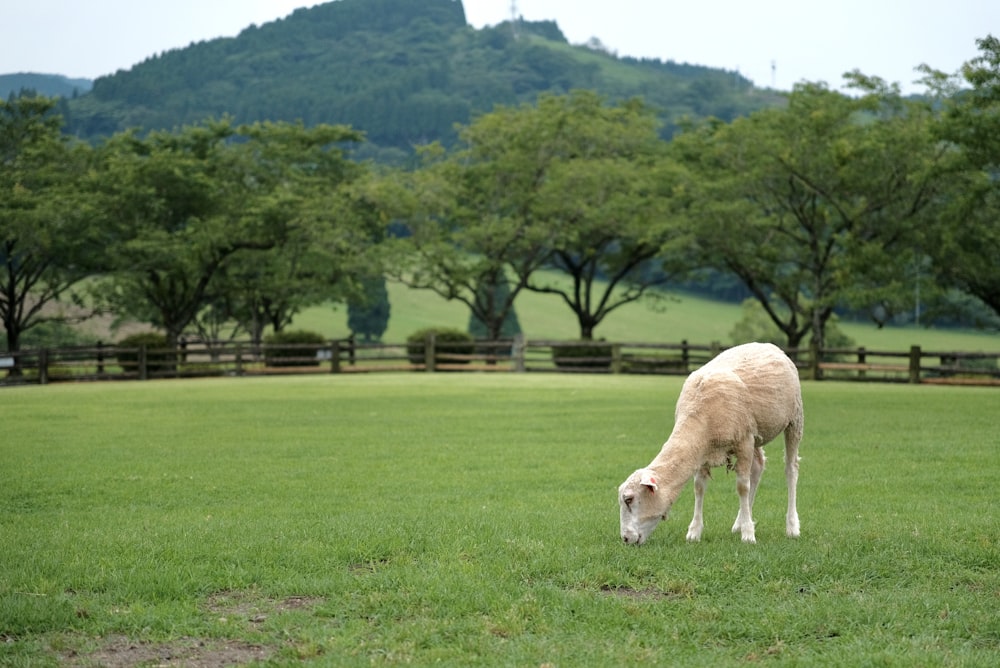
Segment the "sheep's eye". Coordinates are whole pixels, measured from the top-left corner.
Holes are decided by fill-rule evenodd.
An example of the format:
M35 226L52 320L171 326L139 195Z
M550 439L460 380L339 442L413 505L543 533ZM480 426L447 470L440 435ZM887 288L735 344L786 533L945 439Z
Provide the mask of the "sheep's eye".
M626 506L626 507L631 508L632 502L633 504L634 497L630 496L625 496L627 497L623 497L623 501Z

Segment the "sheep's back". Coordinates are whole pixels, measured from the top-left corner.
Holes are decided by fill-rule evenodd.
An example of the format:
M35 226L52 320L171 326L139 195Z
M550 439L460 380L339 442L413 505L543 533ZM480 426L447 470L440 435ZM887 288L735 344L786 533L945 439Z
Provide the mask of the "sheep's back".
M697 413L720 436L726 435L730 437L747 432L753 433L761 445L772 440L790 425L802 422L802 408L800 387L797 368L781 349L771 344L752 343L730 348L688 377L678 400L676 415L678 422Z

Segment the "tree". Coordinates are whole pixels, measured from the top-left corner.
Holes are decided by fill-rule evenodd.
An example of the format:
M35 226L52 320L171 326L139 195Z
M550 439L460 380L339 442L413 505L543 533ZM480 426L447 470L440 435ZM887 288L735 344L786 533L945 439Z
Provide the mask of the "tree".
M943 155L930 138L930 105L902 100L897 87L855 73L850 80L866 94L855 98L832 92L822 85L808 84L796 86L785 109L766 110L728 124L713 121L674 140L677 158L691 171L686 186L692 253L702 264L737 274L795 349L809 332L814 346L824 347L825 327L836 307L851 303L885 301L899 289L882 281L885 276L898 275L921 256L917 224L940 190L932 171Z
M655 117L637 100L610 107L595 93L578 91L566 96L542 96L536 105L500 107L460 131L461 147L447 155L429 152L435 159L412 176L411 211L423 211L419 215L405 214L412 235L404 241L412 251L409 264L396 263L398 277L412 286L432 289L446 298L466 302L474 316L485 324L489 337L497 338L518 293L525 288L561 296L577 315L582 338L591 338L595 326L614 309L639 298L648 288L666 280L661 272L650 270L650 264L673 234L667 213L671 182L659 160L661 147ZM548 265L569 275L573 285L538 278L537 269Z
M929 229L928 252L933 256L935 271L942 281L978 298L996 313L1000 315L1000 274L996 260L1000 255L1000 226L996 223L1000 212L1000 82L1000 40L991 35L976 41L982 53L963 67L962 78L971 88L963 91L946 76L925 67L930 82L938 82L938 91L947 94L940 123L936 127L936 135L952 149L951 162L942 167L941 177L958 178L957 186L950 192L949 207Z
M386 268L391 276L411 287L430 290L449 300L458 300L469 308L472 315L485 324L487 338L495 340L500 337L504 323L528 277L545 262L549 251L550 230L536 224L522 197L524 181L532 178L519 165L506 160L507 154L474 141L473 128L461 132L467 145L461 150L446 156L438 145L423 148L424 166L415 172L383 180L380 196L393 217L405 225L405 234L387 246L392 251Z
M353 335L360 335L364 342L379 341L387 328L391 310L388 293L384 276L370 276L361 279L361 296L348 299L348 326Z
M639 299L652 288L666 283L672 276L654 261L679 233L671 213L672 189L678 180L673 165L664 159L663 144L657 134L658 123L650 110L637 100L608 107L595 93L578 92L563 98L542 97L536 112L523 112L542 128L548 144L543 149L554 156L549 165L539 166L546 171L536 193L529 193L536 217L554 230L550 260L551 266L571 279L568 287L560 280L540 280L537 274L527 282L527 289L560 296L577 318L581 339L592 340L594 329L615 309Z
M0 101L0 270L0 319L6 332L6 349L13 352L20 349L22 335L32 328L59 317L45 314L44 307L60 299L69 288L98 269L104 256L100 230L94 223L92 202L86 187L87 172L92 153L87 146L72 143L62 134L60 117L52 112L56 101L39 97L24 96Z
M111 280L102 286L101 295L118 313L128 313L164 328L171 346L207 304L218 301L220 282L212 282L237 254L274 249L310 237L315 219L326 220L334 213L317 211L316 193L335 184L350 169L336 144L359 139L361 135L341 126L320 126L307 130L297 124L265 124L235 128L227 119L184 128L177 133L153 132L143 139L130 132L113 138L104 147L107 165L103 178L106 207L115 233L114 250L118 262ZM258 291L263 289L261 281L254 284Z
M250 140L237 148L248 153L248 160L264 173L261 181L269 183L288 221L282 241L264 252L234 256L222 269L214 290L227 301L229 316L242 324L254 342L260 342L265 327L270 326L274 332L281 332L303 308L326 301L339 301L349 297L354 284L350 277L367 273L372 262L368 252L381 238L382 231L377 211L364 201L363 192L358 186L367 174L367 168L347 159L342 148L345 143L361 141L363 135L343 126L319 126L307 129L300 124L264 123L240 127L239 134Z

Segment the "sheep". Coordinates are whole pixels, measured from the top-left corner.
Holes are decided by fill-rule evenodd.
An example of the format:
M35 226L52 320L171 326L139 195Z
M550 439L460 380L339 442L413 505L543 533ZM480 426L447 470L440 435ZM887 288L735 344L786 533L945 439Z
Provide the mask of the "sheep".
M686 379L676 405L674 428L659 453L648 466L634 471L618 489L621 537L625 544L642 545L661 520L665 519L688 480L694 477L695 500L694 515L686 536L688 541L700 541L703 528L703 498L712 467L724 465L735 471L739 510L732 531L741 533L743 543L756 543L755 529L751 514L755 493L765 465L763 447L784 431L785 451L785 471L788 490L786 535L798 538L800 531L796 502L796 490L799 466L798 450L803 431L804 416L797 368L781 349L771 344L749 343L726 350Z

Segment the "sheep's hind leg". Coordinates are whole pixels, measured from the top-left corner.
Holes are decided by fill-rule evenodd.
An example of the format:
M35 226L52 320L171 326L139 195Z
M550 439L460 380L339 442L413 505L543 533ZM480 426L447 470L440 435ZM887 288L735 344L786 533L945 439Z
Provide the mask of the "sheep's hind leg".
M750 474L750 506L752 511L758 486L765 468L766 458L764 451L762 447L754 447L754 456Z
M708 466L703 466L695 475L694 479L695 501L693 518L688 528L686 539L693 542L700 541L703 528L703 501L704 495L710 475L710 470Z
M735 466L737 492L739 497L739 511L733 527L733 533L739 531L743 542L755 543L755 531L751 508L754 489L756 485L752 484L754 467L761 466L757 474L758 482L762 469L763 463L756 460L755 449L752 441L744 448L743 453L748 456L738 456Z
M786 516L786 535L790 537L797 537L801 534L796 504L796 495L799 466L798 448L802 437L802 424L792 424L785 430L785 468L788 491L788 502Z

